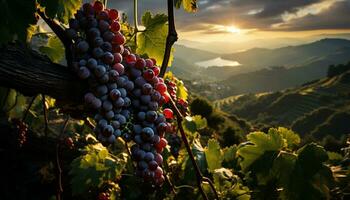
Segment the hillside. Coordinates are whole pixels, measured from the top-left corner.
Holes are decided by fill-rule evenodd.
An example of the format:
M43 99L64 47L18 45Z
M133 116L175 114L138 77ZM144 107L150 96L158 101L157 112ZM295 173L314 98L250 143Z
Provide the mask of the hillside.
M180 78L189 80L193 79L205 82L219 82L225 87L229 87L222 92L227 96L217 95L222 98L240 93L274 91L284 89L288 87L292 87L314 79L318 79L326 75L326 71L329 65L335 63L343 63L347 62L350 56L350 40L342 39L323 39L312 43L296 46L289 46L281 48L273 49L254 48L246 51L232 54L220 55L205 51L181 46L175 51L173 67L174 73ZM207 60L220 56L226 59L237 61L242 65L238 67L218 67L200 68L193 63L200 61ZM286 68L283 70L269 70L269 68L278 69L282 69L281 67ZM268 84L272 79L276 84ZM263 86L262 88L256 88L257 84ZM270 87L277 84L276 88ZM279 75L283 72L283 78ZM279 68L272 68L277 65Z
M215 101L214 105L224 111L250 121L255 124L265 124L269 126L279 125L290 127L302 135L311 134L315 137L322 137L335 131L339 135L350 133L350 128L344 127L346 121L350 124L350 106L348 106L350 103L350 71L329 78L325 78L304 84L303 86L292 88L276 92L259 94L249 94L229 97L221 100ZM331 126L336 125L336 128Z
M343 57L344 59L348 60L349 55L350 51L350 40L342 39L333 39L327 38L318 41L306 44L295 46L289 46L275 49L255 48L242 52L225 55L224 54L223 58L237 61L243 65L255 68L264 68L270 66L278 66L293 67L304 66L309 65L315 61L326 60L332 55L337 55L339 60ZM343 62L341 59L337 62Z

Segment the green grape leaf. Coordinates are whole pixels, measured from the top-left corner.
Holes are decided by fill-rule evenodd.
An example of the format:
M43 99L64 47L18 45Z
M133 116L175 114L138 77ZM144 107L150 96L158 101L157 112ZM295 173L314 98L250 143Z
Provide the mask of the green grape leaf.
M34 13L36 12L35 1L27 0L28 1L18 0L9 0L5 1L0 1L0 6L2 9L2 15L0 19L0 45L14 40L18 40L24 42L27 40L27 29L31 24L35 24L37 20L36 19Z
M204 152L205 152L205 155L209 171L213 171L222 167L221 164L223 160L222 153L218 141L214 139L210 139L208 142L208 145Z
M277 178L282 185L286 185L287 184L292 173L294 169L297 158L297 156L296 155L291 153L283 152L284 153L280 153L276 159L274 161L271 173Z
M69 20L69 19L74 17L74 15L78 9L80 9L82 2L82 0L59 0L59 2L57 14L58 18L64 23L67 24Z
M194 133L198 130L199 130L206 127L207 126L207 122L205 118L203 118L199 115L195 115L197 116L186 116L182 123L183 123L184 128L188 131Z
M270 132L266 134L262 132L254 132L247 135L247 139L254 145L249 145L249 144L239 148L237 153L244 159L242 160L240 164L243 170L247 170L250 166L266 152L270 151L271 152L280 150L286 146L285 142L280 134L276 132Z
M72 177L71 182L73 195L79 195L88 192L91 188L95 187L97 190L105 181L113 181L119 177L124 169L126 165L127 161L127 156L123 153L119 154L116 156L111 157L107 149L99 143L94 145L87 145L82 152L83 154L72 161L71 165L71 169L69 173Z
M150 12L146 12L142 17L142 24L145 28L145 30L137 35L137 47L136 52L141 55L146 53L150 57L156 59L157 63L160 64L162 63L163 59L168 31L168 17L164 14L157 14L153 16ZM169 64L171 63L173 58L173 54L171 53Z
M184 10L188 12L196 12L197 10L197 0L175 0L175 8L180 8L182 4L184 9Z
M299 135L295 133L291 130L283 127L279 127L278 129L273 128L269 129L269 133L271 131L279 132L286 141L288 148L292 149L296 147L300 144L300 139Z
M286 173L285 178L279 181L282 187L284 188L280 195L281 199L288 200L301 200L306 199L310 200L325 199L329 199L330 197L329 191L330 191L329 187L333 182L334 179L331 171L329 167L323 163L328 160L328 156L324 148L316 144L312 143L306 145L298 150L298 154L297 159L295 162L293 171L290 172L290 168L291 164L282 166L279 168L280 173L285 173L288 169L289 177Z
M73 18L77 10L81 8L82 0L39 0L38 3L43 7L45 7L45 13L49 18L53 18L58 17L59 20L64 23L67 24L70 18Z
M229 162L235 159L236 157L237 150L237 146L236 145L232 145L234 146L227 147L223 149L223 160L227 162Z
M53 62L58 63L64 59L65 52L64 47L62 43L57 36L50 36L46 45L47 46L43 46L39 47L39 51L44 54L48 56Z
M312 176L319 170L322 168L323 162L327 161L328 159L328 155L324 148L314 143L312 143L305 146L298 150L298 165L302 166L303 171L305 172L305 176L311 177Z

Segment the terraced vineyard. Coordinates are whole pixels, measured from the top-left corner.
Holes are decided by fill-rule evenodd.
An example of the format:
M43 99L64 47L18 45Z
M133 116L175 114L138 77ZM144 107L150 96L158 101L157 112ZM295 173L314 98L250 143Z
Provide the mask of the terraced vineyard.
M293 88L285 90L279 92L258 94L249 94L234 96L219 100L214 102L214 104L217 108L229 113L233 114L251 121L261 123L273 125L277 124L286 126L290 126L295 120L322 107L339 107L345 105L350 102L350 82L348 78L350 71L341 75L330 78L325 78L300 87Z

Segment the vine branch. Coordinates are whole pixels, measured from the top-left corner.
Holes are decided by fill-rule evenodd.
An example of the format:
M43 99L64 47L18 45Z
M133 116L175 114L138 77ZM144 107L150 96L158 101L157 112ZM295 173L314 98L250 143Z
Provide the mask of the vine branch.
M168 34L167 36L165 50L162 64L159 76L162 77L164 77L166 70L168 66L169 61L172 47L174 43L178 40L178 37L175 26L174 11L174 4L173 0L169 0L167 1L168 7Z

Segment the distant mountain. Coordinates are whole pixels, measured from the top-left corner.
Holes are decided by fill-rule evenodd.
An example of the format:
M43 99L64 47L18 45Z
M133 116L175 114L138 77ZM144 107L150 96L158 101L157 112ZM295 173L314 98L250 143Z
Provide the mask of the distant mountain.
M283 126L290 127L297 132L303 135L309 134L316 138L320 139L330 134L339 139L342 135L350 133L350 108L350 70L341 74L307 83L302 86L271 93L252 94L248 94L229 97L224 99L215 101L214 105L227 113L236 115L241 118L245 119L255 124L265 124L269 126ZM346 67L350 69L350 62Z
M257 75L261 79L267 78L266 81L273 79L276 83L282 86L274 89L281 89L288 87L295 86L309 80L321 78L325 76L326 70L330 64L347 62L350 57L350 40L342 39L323 39L312 43L295 46L291 46L275 49L255 48L242 52L231 54L221 55L212 53L205 50L201 50L180 46L175 47L174 65L175 72L181 79L193 79L205 81L220 81L228 78L227 83L233 83L230 87L234 87L243 85L237 79L245 79L254 81ZM195 62L221 57L227 59L240 62L241 66L237 67L219 67L199 68L195 64ZM292 76L289 82L286 77L282 78L286 83L282 83L278 82L279 77L275 77L279 74L272 75L267 71L261 69L266 69L272 66L282 66L288 68L299 68L282 71L286 73L292 72L287 76ZM250 90L247 92L267 91L265 90ZM176 71L181 72L179 75ZM233 96L233 93L228 94ZM250 75L246 73L252 73Z
M337 62L343 62L349 59L350 53L349 49L350 47L350 40L342 39L323 39L321 40L307 44L295 46L289 46L275 49L255 48L242 52L225 55L224 54L223 58L232 60L237 61L244 66L255 68L264 68L272 66L298 67L308 65L313 62L328 59L330 55L338 54L336 59L344 59ZM339 55L342 54L342 57Z

